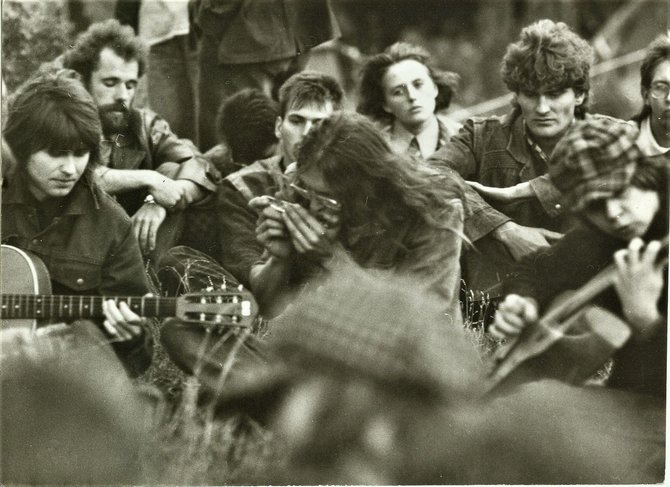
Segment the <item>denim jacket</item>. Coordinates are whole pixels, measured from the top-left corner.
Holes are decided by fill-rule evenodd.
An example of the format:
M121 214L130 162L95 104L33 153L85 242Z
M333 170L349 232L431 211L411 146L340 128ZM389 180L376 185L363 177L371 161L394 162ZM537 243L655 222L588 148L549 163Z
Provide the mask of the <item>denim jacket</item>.
M465 254L463 263L465 280L470 288L479 291L486 291L500 284L504 276L514 262L512 257L503 244L492 237L491 232L508 221L514 221L520 225L545 228L556 231L564 231L569 223L560 204L560 193L548 179L546 163L530 148L525 136L522 116L518 110L502 117L475 118L467 120L460 132L430 158L430 164L458 172L465 180L475 181L487 186L498 187L510 187L522 182L529 182L536 198L512 203L486 202L473 188L466 187L465 202L466 206L464 232L476 247Z
M130 219L112 198L95 186L88 185L83 179L76 184L67 200L65 210L40 232L36 209L21 178L12 179L2 196L2 242L36 254L44 263L50 274L53 295L79 295L140 296L149 292L149 285L138 243L133 232ZM148 366L151 360L151 335L145 332L135 340L115 344L115 349L131 373L138 374Z

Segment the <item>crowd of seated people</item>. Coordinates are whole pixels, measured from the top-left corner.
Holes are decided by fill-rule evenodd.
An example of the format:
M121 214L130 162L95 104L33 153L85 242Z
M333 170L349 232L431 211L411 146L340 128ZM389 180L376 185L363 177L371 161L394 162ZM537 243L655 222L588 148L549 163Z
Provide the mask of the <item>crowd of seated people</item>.
M361 70L357 112L344 110L346 98L338 82L328 74L307 70L289 76L276 90L277 101L259 89L242 90L222 102L216 124L220 144L203 153L150 109L133 107L136 87L146 68L146 47L131 28L110 20L91 25L57 61L42 69L10 96L3 128L2 235L4 268L12 247L46 274L47 289L70 300L56 320L96 329L95 346L110 347L131 377L148 369L154 346L144 307L130 302L152 292L166 298L211 287L214 274L252 294L264 323L231 347L212 343L212 329L172 317L160 328L160 343L177 365L227 401L216 375L230 372L223 364L231 361L239 399L250 402L270 388L283 394L268 426L285 435L305 483L561 482L659 482L664 474L667 295L668 180L670 169L670 35L663 34L650 44L640 72L643 109L630 122L588 112L592 47L564 23L543 19L524 28L502 58L501 77L514 98L506 116L472 117L459 124L443 114L456 91L458 75L438 70L423 47L400 42L367 59ZM608 287L588 302L609 311L597 316L627 333L599 365L614 360L605 387L550 383L542 390L543 377L519 375L518 383L490 390L486 371L492 357L471 347L461 285L494 303L483 331L493 343L523 347L528 331L544 325L542 317L561 292L583 288L610 265ZM570 415L572 441L556 441L554 456L535 427L541 407L557 418L569 397L580 414ZM588 423L595 438L635 443L604 456L579 425ZM66 334L77 328L38 320L34 335ZM589 462L573 457L574 444L590 453ZM13 328L3 299L3 335ZM324 440L315 425L341 438ZM2 381L11 380L11 368L2 370ZM428 440L444 449L429 453ZM629 411L633 404L643 407L644 415ZM260 365L243 358L263 356ZM103 296L98 313L91 303ZM543 393L559 399L550 405Z

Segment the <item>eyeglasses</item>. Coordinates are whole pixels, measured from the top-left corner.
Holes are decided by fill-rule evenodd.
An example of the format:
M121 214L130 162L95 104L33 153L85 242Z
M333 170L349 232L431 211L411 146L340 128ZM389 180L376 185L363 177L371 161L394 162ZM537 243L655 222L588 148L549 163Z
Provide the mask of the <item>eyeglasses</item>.
M322 206L331 210L338 211L340 210L342 206L341 203L336 200L319 194L311 190L306 189L301 187L294 183L290 183L290 186L296 193L298 195L307 202L311 202L315 201Z
M650 96L655 99L663 99L667 98L670 92L670 84L663 82L657 82L653 83L649 91Z

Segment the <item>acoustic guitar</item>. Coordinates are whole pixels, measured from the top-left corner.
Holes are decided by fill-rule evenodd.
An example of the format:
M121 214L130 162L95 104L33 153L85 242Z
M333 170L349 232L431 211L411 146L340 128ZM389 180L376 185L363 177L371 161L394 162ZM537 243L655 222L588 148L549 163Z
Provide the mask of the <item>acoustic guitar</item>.
M206 326L221 327L249 327L257 315L257 306L252 295L241 286L231 289L223 288L219 290L200 293L190 293L176 298L121 296L77 296L51 295L50 281L47 269L43 262L33 254L9 245L1 245L1 263L2 303L0 307L1 327L36 327L56 320L63 321L70 321L81 318L103 318L102 303L110 298L118 302L126 302L132 311L143 317L175 317L185 322Z
M487 391L492 391L504 383L542 377L549 377L575 384L582 384L601 368L631 336L630 326L613 313L591 304L594 298L613 285L616 274L615 264L610 264L581 288L568 296L563 296L555 301L546 313L534 324L525 328L520 335L499 347L493 357L493 362L488 378ZM659 265L667 264L668 236L661 240L662 247Z

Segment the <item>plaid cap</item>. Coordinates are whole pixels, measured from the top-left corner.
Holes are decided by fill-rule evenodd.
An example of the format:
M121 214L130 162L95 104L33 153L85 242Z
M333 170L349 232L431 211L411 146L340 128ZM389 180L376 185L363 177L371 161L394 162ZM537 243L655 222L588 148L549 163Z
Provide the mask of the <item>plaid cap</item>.
M576 122L558 143L552 155L549 167L549 175L552 182L563 194L563 203L566 208L575 211L583 210L590 202L612 196L628 186L639 161L645 158L636 144L638 129L634 124L608 117L599 117Z
M339 375L347 373L369 378L402 394L410 392L441 397L453 402L480 394L477 384L483 384L484 370L474 345L467 339L460 317L449 317L444 314L444 303L435 298L427 296L420 283L392 276L382 277L358 268L348 266L335 273L326 281L306 291L273 323L269 340L271 347L298 369L308 372L316 370L328 371Z

